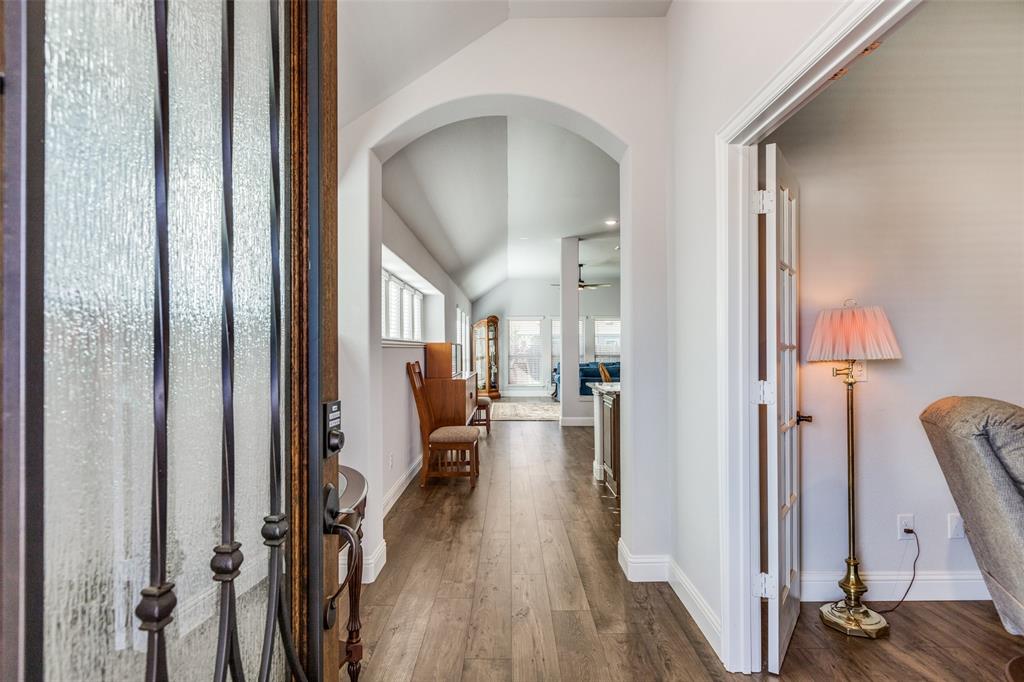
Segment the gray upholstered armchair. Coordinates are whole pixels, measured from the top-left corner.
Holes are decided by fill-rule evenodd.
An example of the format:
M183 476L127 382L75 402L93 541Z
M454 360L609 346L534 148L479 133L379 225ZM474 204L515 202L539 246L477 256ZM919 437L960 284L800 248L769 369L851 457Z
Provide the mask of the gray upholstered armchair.
M1003 625L1010 633L1024 635L1024 408L1005 402L977 397L948 397L933 403L922 413L920 418L965 524L966 534ZM1008 671L1024 664L1024 658L1017 658L1008 667Z

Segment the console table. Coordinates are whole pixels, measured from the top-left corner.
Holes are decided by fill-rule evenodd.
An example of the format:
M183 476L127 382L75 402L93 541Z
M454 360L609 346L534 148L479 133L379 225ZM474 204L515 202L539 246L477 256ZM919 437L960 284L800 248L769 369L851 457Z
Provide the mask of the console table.
M595 457L593 465L593 474L595 479L602 482L614 496L619 496L620 466L619 458L620 446L619 411L621 387L619 382L593 382L585 384L592 389L594 396L594 447Z
M348 676L352 682L357 682L361 671L362 647L360 634L361 626L359 610L360 606L362 567L362 522L364 518L368 485L363 475L350 467L340 465L339 470L336 507L331 501L332 530L342 537L338 554L347 550L347 573L333 595L329 597L324 616L324 629L329 631L333 629L336 613L336 601L347 586L349 595L349 612L346 627L348 632L342 664L347 666Z

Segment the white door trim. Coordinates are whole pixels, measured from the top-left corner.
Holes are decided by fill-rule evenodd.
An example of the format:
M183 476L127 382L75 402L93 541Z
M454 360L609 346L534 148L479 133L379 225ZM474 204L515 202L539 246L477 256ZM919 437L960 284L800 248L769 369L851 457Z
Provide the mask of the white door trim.
M756 349L756 326L751 329L750 308L751 207L749 145L759 143L829 84L831 76L858 57L866 47L892 29L918 5L921 0L868 0L847 3L792 60L719 130L716 136L716 335L720 352L717 362L718 405L717 448L719 455L719 490L722 581L722 659L728 671L750 673L761 669L760 598L754 584L760 571L759 502L756 438L751 438L750 404L753 399L752 344Z

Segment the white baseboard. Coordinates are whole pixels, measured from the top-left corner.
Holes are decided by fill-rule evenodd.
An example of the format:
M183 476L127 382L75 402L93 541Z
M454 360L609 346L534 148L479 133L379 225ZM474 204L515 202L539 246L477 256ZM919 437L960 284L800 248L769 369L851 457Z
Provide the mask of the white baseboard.
M633 555L620 537L617 546L617 553L619 564L627 578L631 582L658 582L669 581L669 565L672 559L667 555Z
M380 543L374 551L364 555L362 582L365 584L374 582L384 568L387 560L386 545L386 541L382 539Z
M593 475L594 479L598 481L604 481L604 471L603 466L599 463L595 461L592 465Z
M560 426L567 427L585 427L587 426L592 427L594 424L594 420L592 416L588 417L560 417Z
M907 597L907 601L936 600L990 600L990 595L979 571L918 571L914 584ZM861 576L869 588L865 601L896 601L901 597L911 580L911 572L897 571L862 572ZM841 571L804 571L801 575L801 600L817 602L836 600L843 596L836 582L841 578Z
M717 655L721 658L722 629L719 617L670 555L633 555L620 537L617 548L619 564L630 582L668 582Z
M701 594L673 559L669 565L670 573L670 584L674 591L717 655L722 659L722 630L720 618L713 610Z
M416 477L420 470L422 463L422 456L419 455L399 480L395 482L385 495L383 502L383 514L385 517L390 510L400 497L410 482Z
M368 584L374 582L381 572L386 562L386 541L382 540L381 542L372 552L364 554L363 561L363 565L362 584ZM339 552L339 576L345 576L348 568L347 561L347 552Z

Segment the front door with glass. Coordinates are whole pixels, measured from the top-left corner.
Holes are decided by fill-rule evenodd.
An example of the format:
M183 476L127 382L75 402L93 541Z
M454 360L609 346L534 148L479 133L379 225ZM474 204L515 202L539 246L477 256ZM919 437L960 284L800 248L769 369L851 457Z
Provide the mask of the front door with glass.
M43 64L30 64L26 79L42 79L43 144L35 153L43 170L42 273L43 321L40 340L43 366L42 536L25 538L44 555L40 657L25 661L30 679L102 679L283 679L304 676L299 658L312 656L291 646L293 604L286 598L284 543L289 540L285 485L290 419L289 307L289 280L290 248L306 249L306 235L290 241L287 94L289 4L269 1L50 0L27 4L28 40L44 40Z

